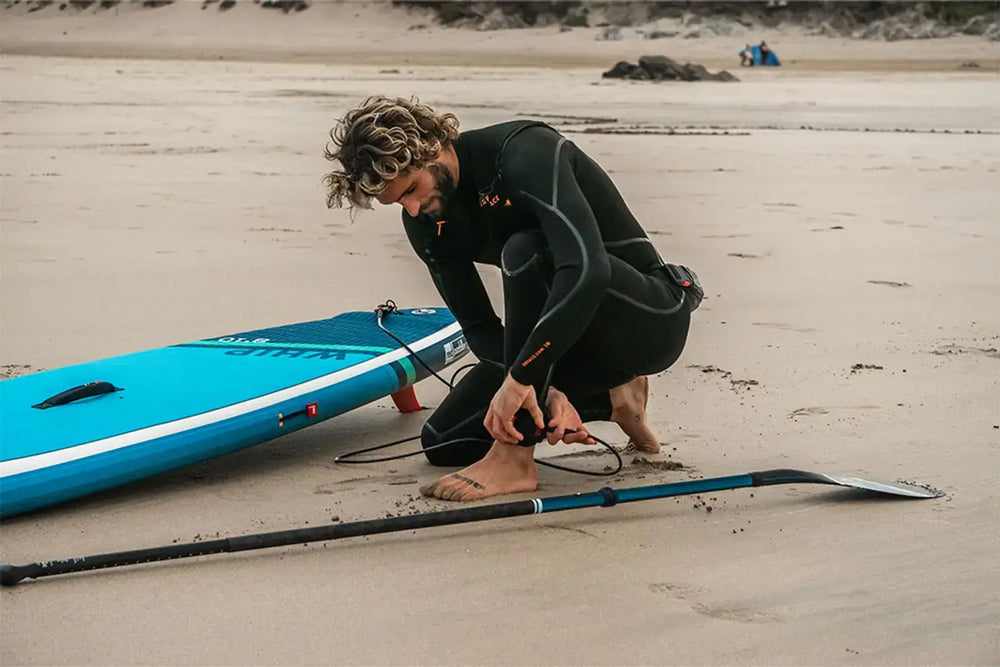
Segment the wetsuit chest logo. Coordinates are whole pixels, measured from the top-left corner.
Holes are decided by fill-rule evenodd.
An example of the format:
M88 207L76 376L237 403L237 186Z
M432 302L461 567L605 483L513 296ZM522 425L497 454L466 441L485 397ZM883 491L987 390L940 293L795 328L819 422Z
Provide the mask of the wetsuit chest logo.
M494 207L498 205L503 201L503 207L510 207L511 203L509 198L503 198L499 195L493 194L486 194L480 196L479 204L481 208Z

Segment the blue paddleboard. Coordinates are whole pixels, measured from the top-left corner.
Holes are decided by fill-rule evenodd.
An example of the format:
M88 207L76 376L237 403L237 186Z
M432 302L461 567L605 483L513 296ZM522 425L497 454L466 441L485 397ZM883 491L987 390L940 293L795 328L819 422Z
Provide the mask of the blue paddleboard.
M401 344L379 328L375 312L349 312L325 319L206 339L32 374L0 382L0 516L9 516L54 504L258 444L324 420L399 391L430 374ZM444 308L400 309L382 318L385 327L409 346L431 369L441 370L468 352L467 344L451 312Z

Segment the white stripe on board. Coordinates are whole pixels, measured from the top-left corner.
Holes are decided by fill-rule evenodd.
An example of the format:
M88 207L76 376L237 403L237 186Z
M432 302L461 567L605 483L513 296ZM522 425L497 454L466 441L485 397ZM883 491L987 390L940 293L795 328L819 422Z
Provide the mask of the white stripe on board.
M0 479L84 458L223 421L334 385L408 356L409 352L404 347L327 375L262 396L208 412L67 448L12 460L0 462ZM411 349L418 352L436 344L461 330L460 325L456 322L447 327L410 345Z

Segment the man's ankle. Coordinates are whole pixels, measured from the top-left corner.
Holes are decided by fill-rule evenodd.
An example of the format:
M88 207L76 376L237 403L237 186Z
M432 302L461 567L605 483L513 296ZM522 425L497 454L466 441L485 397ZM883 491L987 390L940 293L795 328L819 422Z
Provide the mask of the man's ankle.
M519 465L523 467L530 467L534 460L534 446L523 446L519 444L509 444L498 441L494 441L491 454L504 461Z

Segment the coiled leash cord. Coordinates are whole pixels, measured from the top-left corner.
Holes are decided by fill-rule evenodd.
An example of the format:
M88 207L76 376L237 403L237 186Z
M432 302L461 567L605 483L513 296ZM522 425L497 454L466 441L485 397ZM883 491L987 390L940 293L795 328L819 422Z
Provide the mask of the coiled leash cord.
M387 443L348 452L334 458L334 463L356 464L392 461L417 455L433 450L463 442L472 442L489 443L493 441L482 438L471 437L457 438L411 452L389 456L354 459L359 455L375 451L419 439L422 436L418 435ZM453 375L450 382L444 379L427 364L402 340L383 325L383 318L399 309L391 299L375 308L378 326L386 333L406 349L428 372L447 386L450 391L454 389L455 379L461 371L476 366L476 364L467 364L458 368ZM578 474L597 476L614 476L623 469L623 461L617 449L603 440L591 434L592 438L611 452L617 460L617 468L609 472L596 472L576 469L536 459L536 463L555 469ZM546 433L555 430L547 426ZM573 433L576 431L567 429L565 433Z

